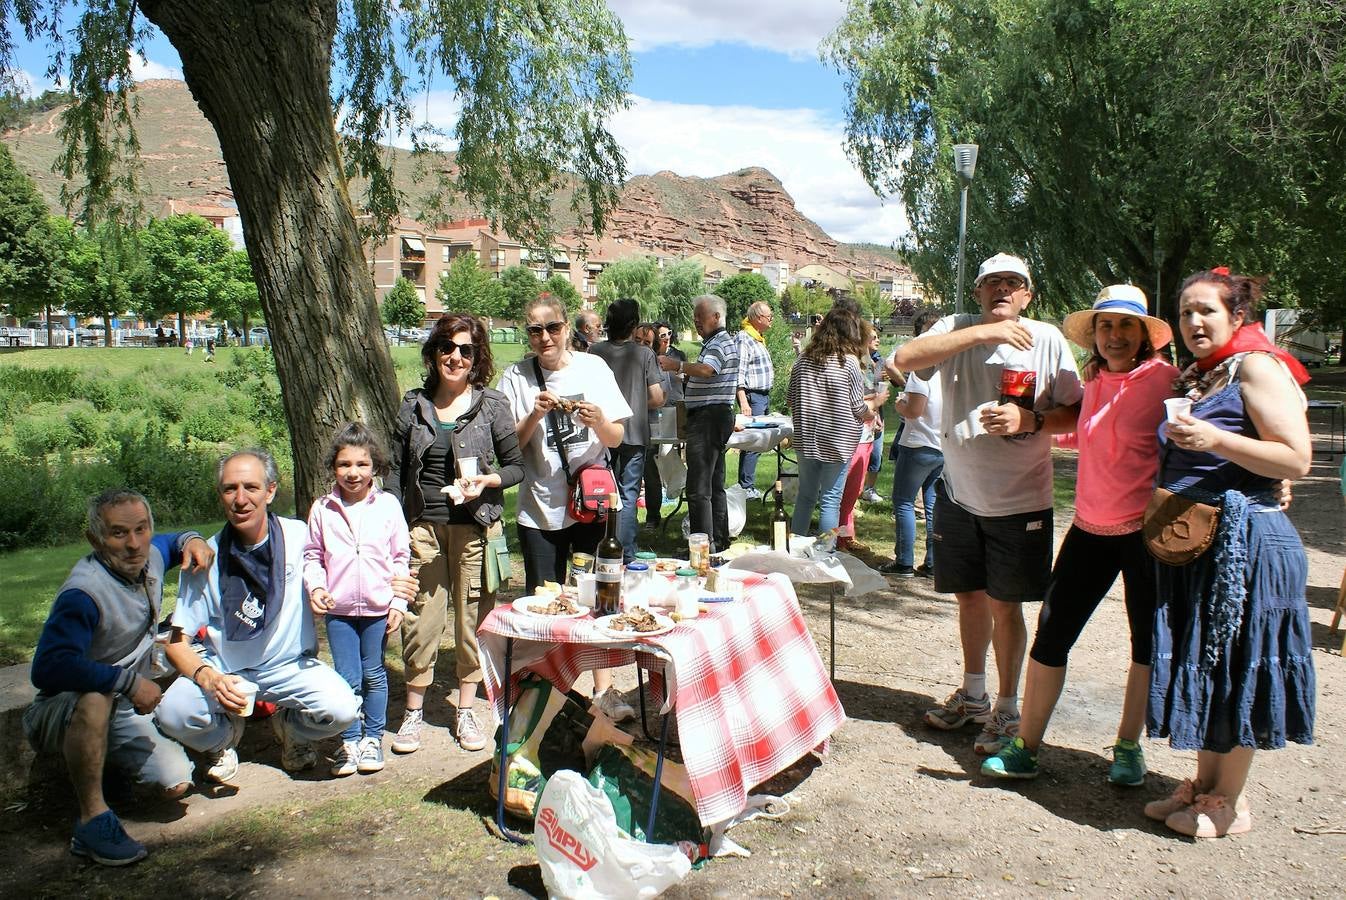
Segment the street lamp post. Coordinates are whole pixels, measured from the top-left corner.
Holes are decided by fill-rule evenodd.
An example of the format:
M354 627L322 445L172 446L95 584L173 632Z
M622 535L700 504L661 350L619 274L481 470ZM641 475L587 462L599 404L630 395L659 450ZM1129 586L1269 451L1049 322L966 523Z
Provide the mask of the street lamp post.
M978 152L978 144L958 144L953 146L955 170L961 184L961 193L955 310L956 314L962 314L964 307L964 297L963 293L965 245L967 224L967 212L969 187L974 177Z

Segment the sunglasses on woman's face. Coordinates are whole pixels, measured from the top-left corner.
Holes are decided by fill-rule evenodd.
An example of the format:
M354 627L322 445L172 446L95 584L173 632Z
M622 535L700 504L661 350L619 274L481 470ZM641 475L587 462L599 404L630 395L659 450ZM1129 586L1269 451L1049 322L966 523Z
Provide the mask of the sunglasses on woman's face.
M473 361L476 354L476 348L474 344L449 342L441 353L446 358L452 355L456 351L464 361Z
M544 325L538 324L529 324L525 326L525 330L530 337L540 337L544 330L553 337L559 336L566 327L566 323L562 321L552 321Z

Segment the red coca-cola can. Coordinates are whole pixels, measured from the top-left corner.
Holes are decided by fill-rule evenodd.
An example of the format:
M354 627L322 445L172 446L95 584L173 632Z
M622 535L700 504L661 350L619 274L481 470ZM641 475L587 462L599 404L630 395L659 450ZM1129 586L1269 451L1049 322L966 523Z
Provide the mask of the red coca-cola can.
M1002 370L1000 403L1005 404L1013 404L1029 410L1033 409L1036 391L1036 372L1032 370L1025 370L1006 367Z

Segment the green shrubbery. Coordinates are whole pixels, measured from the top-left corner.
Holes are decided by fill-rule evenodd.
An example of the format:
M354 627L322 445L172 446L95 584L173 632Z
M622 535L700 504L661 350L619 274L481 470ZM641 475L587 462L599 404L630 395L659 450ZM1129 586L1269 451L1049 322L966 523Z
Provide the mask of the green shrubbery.
M128 486L150 498L157 521L169 525L212 518L219 512L213 489L215 463L221 453L235 447L262 446L276 455L283 472L292 471L287 432L271 353L261 350L233 354L233 364L216 371L167 372L149 367L117 378L100 369L0 367L0 551L78 539L83 531L86 498L108 487Z

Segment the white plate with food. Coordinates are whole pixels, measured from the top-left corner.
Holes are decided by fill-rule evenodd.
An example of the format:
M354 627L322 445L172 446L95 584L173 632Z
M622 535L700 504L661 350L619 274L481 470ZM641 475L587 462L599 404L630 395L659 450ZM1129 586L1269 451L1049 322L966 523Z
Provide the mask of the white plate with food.
M513 601L512 606L515 611L528 615L541 618L579 618L590 614L590 608L580 605L570 597L547 594L521 597Z
M595 624L599 629L612 636L624 639L659 636L672 630L677 625L671 618L658 613L653 613L638 606L623 613L603 616L595 620Z
M671 558L657 558L652 569L659 574L671 577L675 575L678 569L689 567L689 563L685 561Z

